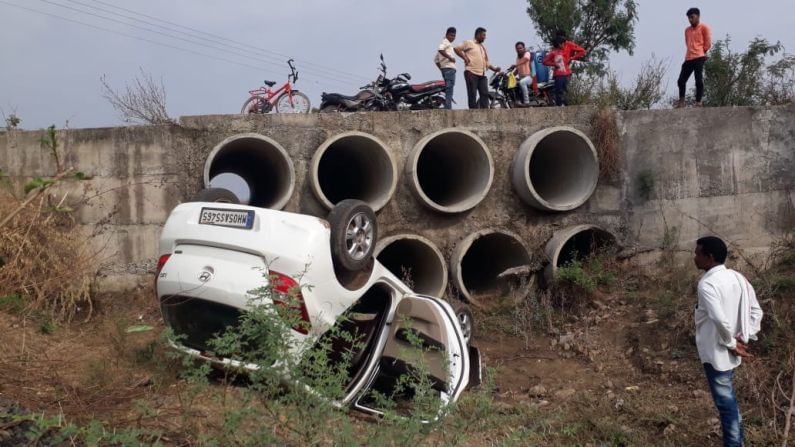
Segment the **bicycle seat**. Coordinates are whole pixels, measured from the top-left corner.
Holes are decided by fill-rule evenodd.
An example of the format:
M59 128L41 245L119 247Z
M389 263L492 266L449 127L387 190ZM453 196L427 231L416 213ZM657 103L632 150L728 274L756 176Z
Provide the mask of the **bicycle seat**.
M269 81L265 80L264 83L266 85L269 87L271 87L275 85L277 83L274 81Z

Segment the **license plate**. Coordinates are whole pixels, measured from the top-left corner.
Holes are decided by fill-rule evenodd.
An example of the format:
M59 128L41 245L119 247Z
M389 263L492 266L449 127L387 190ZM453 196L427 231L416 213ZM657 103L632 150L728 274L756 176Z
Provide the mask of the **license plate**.
M211 208L202 208L199 219L199 224L219 226L244 229L250 229L253 227L254 215L254 211L250 210L235 210Z

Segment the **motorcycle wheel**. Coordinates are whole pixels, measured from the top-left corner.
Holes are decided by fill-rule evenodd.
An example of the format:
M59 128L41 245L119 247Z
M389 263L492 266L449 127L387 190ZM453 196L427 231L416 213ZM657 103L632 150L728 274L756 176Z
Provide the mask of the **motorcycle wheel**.
M253 96L245 101L241 109L241 114L258 114L267 113L273 108L270 104L258 97Z
M500 98L492 96L491 98L490 96L490 101L489 108L494 109L509 109L511 108L507 101L503 98Z
M290 95L285 92L280 95L277 100L275 109L277 113L310 113L310 100L306 95L296 90L292 90L292 105L290 101Z
M329 105L323 106L320 110L321 113L331 113L342 112L343 110L342 106L338 104L334 104L336 105Z
M443 96L437 95L433 95L435 96L430 97L428 101L429 108L432 109L440 109L444 108L445 103L445 99Z

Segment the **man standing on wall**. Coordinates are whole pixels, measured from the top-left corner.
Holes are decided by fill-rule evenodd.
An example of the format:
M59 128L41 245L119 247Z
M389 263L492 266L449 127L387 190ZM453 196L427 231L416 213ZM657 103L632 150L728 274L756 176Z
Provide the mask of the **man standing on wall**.
M696 343L700 361L703 365L710 390L716 407L720 415L724 447L741 447L743 438L741 418L733 385L734 369L740 365L742 357L750 357L747 344L760 330L763 313L757 300L754 289L743 275L724 266L727 253L727 246L720 238L709 236L697 239L694 260L696 267L705 272L697 287L698 300L694 315L696 330Z
M552 43L553 47L545 56L543 63L548 66L553 67L553 72L555 92L555 102L557 106L562 106L567 105L566 98L567 86L569 78L571 74L570 61L578 59L582 57L586 54L586 50L573 42L567 42L564 37L559 35L554 38Z
M685 30L685 38L687 50L685 60L681 68L680 74L677 82L679 90L679 99L677 104L677 108L681 108L685 106L685 102L686 84L691 74L695 72L696 94L696 101L695 106L701 107L704 87L703 80L703 70L706 59L706 53L712 46L710 27L700 21L700 10L697 8L691 8L686 12L690 25Z
M515 48L517 55L516 63L510 67L509 70L515 68L519 86L522 94L521 102L517 103L521 107L525 107L529 106L529 87L533 82L535 74L533 68L533 61L532 54L526 51L525 43L520 41L515 44Z
M467 40L461 45L455 48L455 53L465 61L465 79L468 97L468 105L470 109L475 109L480 108L485 109L489 109L488 83L486 73L488 69L496 72L500 72L500 67L495 67L489 64L488 54L483 43L486 37L486 28L478 27L475 32L474 39Z
M434 61L437 66L441 71L442 77L445 82L445 109L452 109L454 84L455 82L456 68L454 55L454 51L452 43L455 39L456 35L456 27L449 27L437 50Z

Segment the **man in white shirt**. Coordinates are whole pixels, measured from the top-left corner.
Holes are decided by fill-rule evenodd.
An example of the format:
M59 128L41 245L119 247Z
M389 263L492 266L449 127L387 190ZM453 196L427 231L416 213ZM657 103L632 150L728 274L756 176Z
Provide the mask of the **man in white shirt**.
M435 63L440 70L445 83L445 109L452 109L454 82L455 84L456 67L455 63L454 50L452 43L455 39L456 35L456 27L449 27L446 32L445 38L442 39L434 59Z
M724 446L742 446L743 433L740 414L733 385L734 368L740 365L742 357L751 357L746 344L759 333L763 313L759 305L753 288L743 275L724 266L727 253L727 246L720 238L709 236L697 239L694 260L696 267L706 272L698 283L698 302L694 315L696 330L696 343L700 360L703 365L713 400L720 414Z

